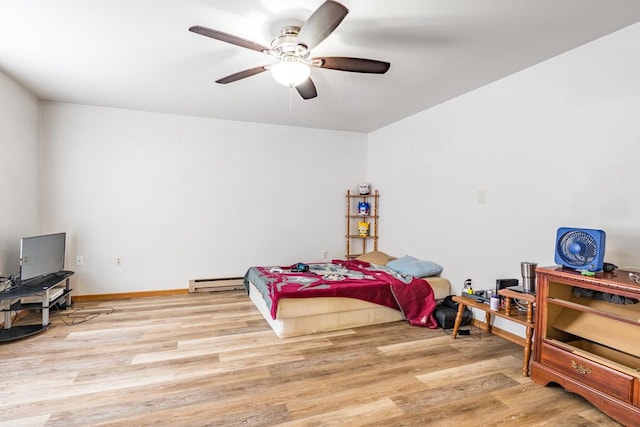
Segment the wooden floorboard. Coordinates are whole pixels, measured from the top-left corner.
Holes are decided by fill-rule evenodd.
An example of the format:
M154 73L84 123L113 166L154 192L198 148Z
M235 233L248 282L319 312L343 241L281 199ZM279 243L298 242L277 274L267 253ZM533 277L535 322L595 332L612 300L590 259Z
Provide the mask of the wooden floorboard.
M449 331L424 329L400 322L284 339L276 337L242 290L82 302L51 316L52 326L42 334L10 343L0 344L0 427L169 425L174 426L367 426L477 426L559 426L615 426L619 425L581 398L558 387L541 387L522 375L522 347L473 327L471 335L452 340ZM15 323L26 324L39 318L26 316Z

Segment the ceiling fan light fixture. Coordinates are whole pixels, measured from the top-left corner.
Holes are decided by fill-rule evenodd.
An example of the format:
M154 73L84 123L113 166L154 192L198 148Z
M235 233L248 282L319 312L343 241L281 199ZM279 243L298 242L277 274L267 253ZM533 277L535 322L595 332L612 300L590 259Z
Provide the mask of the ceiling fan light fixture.
M285 57L278 63L274 64L271 68L272 75L277 82L285 86L291 87L299 85L309 78L311 70L308 65L300 61L295 57Z
M262 65L237 72L217 80L216 83L227 84L271 70L274 79L279 83L290 88L289 94L293 93L292 89L295 85L297 93L304 99L314 99L317 95L317 90L313 81L310 77L311 67L359 73L385 74L391 65L387 62L369 59L348 57L327 57L313 58L310 51L333 33L350 11L336 0L325 0L301 26L289 25L281 29L281 34L271 41L270 47L221 31L197 25L190 27L189 31L227 43L266 54L277 61L275 64Z

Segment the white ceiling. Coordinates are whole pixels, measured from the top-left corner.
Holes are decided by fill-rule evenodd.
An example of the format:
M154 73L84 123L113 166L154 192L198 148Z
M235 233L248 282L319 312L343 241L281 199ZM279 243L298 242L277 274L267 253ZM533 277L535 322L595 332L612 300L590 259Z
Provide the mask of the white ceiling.
M390 61L391 69L384 75L350 73L324 69L311 70L319 97L306 101L275 82L268 71L224 86L213 81L238 71L273 62L270 56L188 32L189 26L202 25L267 45L285 24L302 24L324 0L0 0L0 70L45 100L244 121L363 132L368 132L443 102L624 27L640 21L640 0L342 0L350 12L334 33L312 51L313 56L350 56Z

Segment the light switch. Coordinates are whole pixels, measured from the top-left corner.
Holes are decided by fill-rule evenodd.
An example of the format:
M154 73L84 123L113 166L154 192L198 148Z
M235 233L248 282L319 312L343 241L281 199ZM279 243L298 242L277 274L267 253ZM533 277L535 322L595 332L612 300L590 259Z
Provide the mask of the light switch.
M479 204L483 204L487 203L487 194L486 190L478 190L477 196L477 200Z

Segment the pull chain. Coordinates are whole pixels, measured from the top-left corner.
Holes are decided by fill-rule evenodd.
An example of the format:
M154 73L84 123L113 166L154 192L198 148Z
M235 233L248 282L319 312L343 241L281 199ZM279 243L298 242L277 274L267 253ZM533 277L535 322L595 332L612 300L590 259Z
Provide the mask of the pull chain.
M290 90L289 93L289 108L290 116L294 115L293 114L292 112L292 108L293 90L293 86L289 86Z

